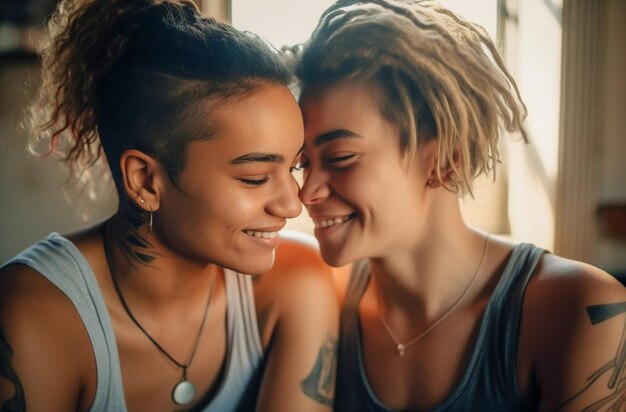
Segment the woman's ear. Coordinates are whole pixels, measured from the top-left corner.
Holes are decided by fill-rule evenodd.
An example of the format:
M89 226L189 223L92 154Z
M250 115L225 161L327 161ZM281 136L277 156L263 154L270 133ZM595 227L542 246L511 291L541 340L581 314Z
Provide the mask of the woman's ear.
M438 154L437 151L438 147L436 139L426 142L421 145L417 152L417 160L419 167L421 170L421 176L426 178L425 185L430 188L436 188L442 185L441 184L437 172L438 164L437 159Z
M436 188L442 186L454 185L456 171L460 169L461 165L460 152L458 147L453 150L452 161L453 165L449 162L447 162L443 165L438 164L436 153L433 153L429 160L430 168L426 185L431 188Z
M120 158L120 167L122 175L122 182L126 193L130 199L142 209L148 212L152 212L159 209L160 198L159 177L161 169L159 163L152 157L138 150L131 149L123 152Z

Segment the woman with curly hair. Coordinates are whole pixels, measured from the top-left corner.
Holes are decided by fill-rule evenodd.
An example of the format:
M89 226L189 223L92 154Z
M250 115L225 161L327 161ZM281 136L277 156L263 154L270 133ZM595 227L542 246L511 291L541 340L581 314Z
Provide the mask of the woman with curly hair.
M517 244L467 226L462 217L458 198L471 193L475 177L493 172L500 161L497 143L502 129L526 136L523 124L526 111L513 81L485 30L431 1L391 0L341 1L325 10L311 39L304 47L297 69L302 88L300 100L305 126L305 146L302 159L306 179L299 195L315 223L315 232L325 261L338 268L348 264L351 272L341 290L342 306L335 407L339 411L433 410L437 411L620 410L625 398L626 357L623 314L626 310L626 292L616 279L595 267L556 256L530 244Z
M279 248L281 228L301 211L297 183L292 175L304 139L301 112L289 89L290 73L275 51L258 38L201 15L192 2L183 0L62 0L47 27L48 41L42 48L43 86L27 123L35 141L47 140L49 153L61 153L74 173L83 173L105 155L119 196L118 210L108 221L67 237L54 233L7 262L0 271L0 402L3 410L54 411L101 411L193 409L207 411L325 411L332 406L338 320L336 299L331 274L312 247L286 239Z

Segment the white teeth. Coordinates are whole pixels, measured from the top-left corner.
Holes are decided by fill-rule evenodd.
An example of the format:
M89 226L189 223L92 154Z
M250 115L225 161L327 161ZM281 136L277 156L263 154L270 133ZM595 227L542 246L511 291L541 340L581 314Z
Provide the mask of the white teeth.
M349 216L326 219L318 220L313 221L315 222L316 227L325 228L339 224L340 224L350 219L351 215L347 215Z
M272 239L278 236L278 232L267 232L257 231L245 230L245 233L252 236L260 238L268 239Z

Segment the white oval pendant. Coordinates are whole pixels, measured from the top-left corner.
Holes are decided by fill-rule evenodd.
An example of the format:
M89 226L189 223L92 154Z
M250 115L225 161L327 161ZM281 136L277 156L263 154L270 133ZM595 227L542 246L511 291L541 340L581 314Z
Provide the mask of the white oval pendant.
M179 405L183 405L187 404L192 401L195 395L195 386L191 383L189 381L183 380L176 385L173 390L172 397L175 403Z

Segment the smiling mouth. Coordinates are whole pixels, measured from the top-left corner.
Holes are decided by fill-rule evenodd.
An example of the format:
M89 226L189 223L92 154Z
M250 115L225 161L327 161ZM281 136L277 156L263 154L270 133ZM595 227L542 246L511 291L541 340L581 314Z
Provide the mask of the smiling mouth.
M354 213L341 217L330 218L322 219L313 219L314 224L316 228L327 228L338 225L344 223L349 220L350 220L356 216L356 213Z
M251 236L264 239L273 239L280 235L278 231L260 231L244 230L244 233Z

